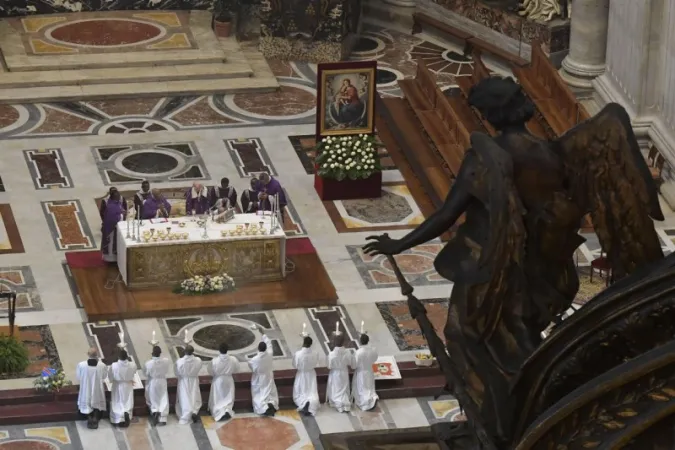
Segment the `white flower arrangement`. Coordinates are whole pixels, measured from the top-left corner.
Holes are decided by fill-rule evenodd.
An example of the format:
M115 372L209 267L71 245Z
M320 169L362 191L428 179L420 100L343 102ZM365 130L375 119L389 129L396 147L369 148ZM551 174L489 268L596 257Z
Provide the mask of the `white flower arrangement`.
M58 392L65 386L72 385L72 382L66 379L65 373L61 370L56 370L52 368L47 368L42 371L41 375L34 382L35 389L41 391L54 392Z
M226 274L221 275L205 276L198 275L182 281L174 290L174 292L186 295L201 295L226 291L231 291L235 289L235 283L232 277Z
M337 136L324 137L316 146L317 152L316 162L318 167L317 173L320 177L341 180L347 178L355 180L368 178L374 174L381 171L381 164L377 149L379 145L374 135L360 134L359 135Z

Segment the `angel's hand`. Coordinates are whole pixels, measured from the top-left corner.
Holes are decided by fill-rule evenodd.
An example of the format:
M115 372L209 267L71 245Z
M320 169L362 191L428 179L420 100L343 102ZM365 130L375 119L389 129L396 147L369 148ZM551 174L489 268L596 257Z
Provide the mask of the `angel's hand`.
M363 247L365 253L372 256L379 255L394 255L400 253L402 250L400 246L400 240L395 239L391 239L387 233L377 236L370 236L366 238L370 242Z

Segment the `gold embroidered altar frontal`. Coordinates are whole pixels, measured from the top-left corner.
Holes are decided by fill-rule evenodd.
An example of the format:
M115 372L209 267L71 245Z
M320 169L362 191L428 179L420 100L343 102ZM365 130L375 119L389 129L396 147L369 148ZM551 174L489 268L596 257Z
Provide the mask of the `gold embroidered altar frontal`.
M127 286L132 289L139 288L173 287L185 279L198 275L213 275L226 273L234 278L236 283L276 281L284 278L285 258L285 239L254 239L252 240L228 240L216 242L193 242L182 244L132 247L128 249L127 270Z

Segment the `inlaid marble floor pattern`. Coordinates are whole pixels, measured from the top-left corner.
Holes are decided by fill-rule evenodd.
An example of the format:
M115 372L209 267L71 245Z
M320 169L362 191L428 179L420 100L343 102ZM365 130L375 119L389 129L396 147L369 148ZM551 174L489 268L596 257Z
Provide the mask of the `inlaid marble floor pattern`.
M415 322L409 316L392 270L384 258L364 255L361 248L367 235L385 232L400 238L424 218L385 148L381 150L384 183L382 199L321 203L313 188L313 141L316 98L314 65L269 61L282 87L277 94L160 98L0 106L0 288L17 291L18 324L32 360L25 373L0 379L0 389L28 388L44 366L63 368L70 379L89 347L97 347L107 362L113 359L119 332L125 331L132 358L141 363L150 357L149 339L154 331L165 354L175 361L182 351L182 337L187 331L203 360L215 357L219 343L226 339L233 355L244 362L254 351L261 333L250 329L254 323L272 339L276 369L290 369L292 353L299 348L301 326L305 322L319 352L326 357L326 338L336 321L355 338L362 321L380 355L394 356L398 361L409 361L426 345ZM178 210L181 206L181 195L195 180L211 186L227 176L238 191L247 188L250 175L264 170L278 178L289 196L285 229L288 239L310 237L338 293L339 306L88 323L65 259L65 252L97 249L101 243L100 220L96 202L114 185L130 198L144 178L163 191ZM442 420L462 419L456 401L425 399L383 400L376 412L340 414L325 408L314 418L300 418L295 411L282 411L275 419L263 419L241 410L229 423L214 423L207 416L195 425L179 426L172 417L167 427L151 429L145 418L139 418L125 431L105 425L93 432L79 422L0 427L0 450L53 449L142 450L237 449L308 450L320 447L318 434L422 426ZM452 87L456 76L467 76L471 67L457 48L375 27L368 27L352 59L379 59L378 88L383 95L399 95L396 80L415 75L415 58L424 57L446 87ZM434 273L433 260L443 244L433 241L397 257L402 270L432 313L437 331L443 328L451 284ZM588 265L600 249L591 235L579 253L579 266ZM675 221L670 220L658 233L666 250L675 249Z

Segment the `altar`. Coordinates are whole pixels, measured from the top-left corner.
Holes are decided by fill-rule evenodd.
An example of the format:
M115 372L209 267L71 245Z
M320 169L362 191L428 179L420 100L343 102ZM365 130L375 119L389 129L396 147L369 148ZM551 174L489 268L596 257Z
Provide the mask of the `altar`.
M128 289L173 287L185 279L198 275L212 275L226 273L235 279L236 284L255 282L277 281L285 278L286 237L281 225L272 230L270 215L238 214L227 223L206 222L206 227L200 226L194 218L187 217L145 220L137 231L135 240L127 231L132 225L123 220L117 224L117 247L119 272Z

